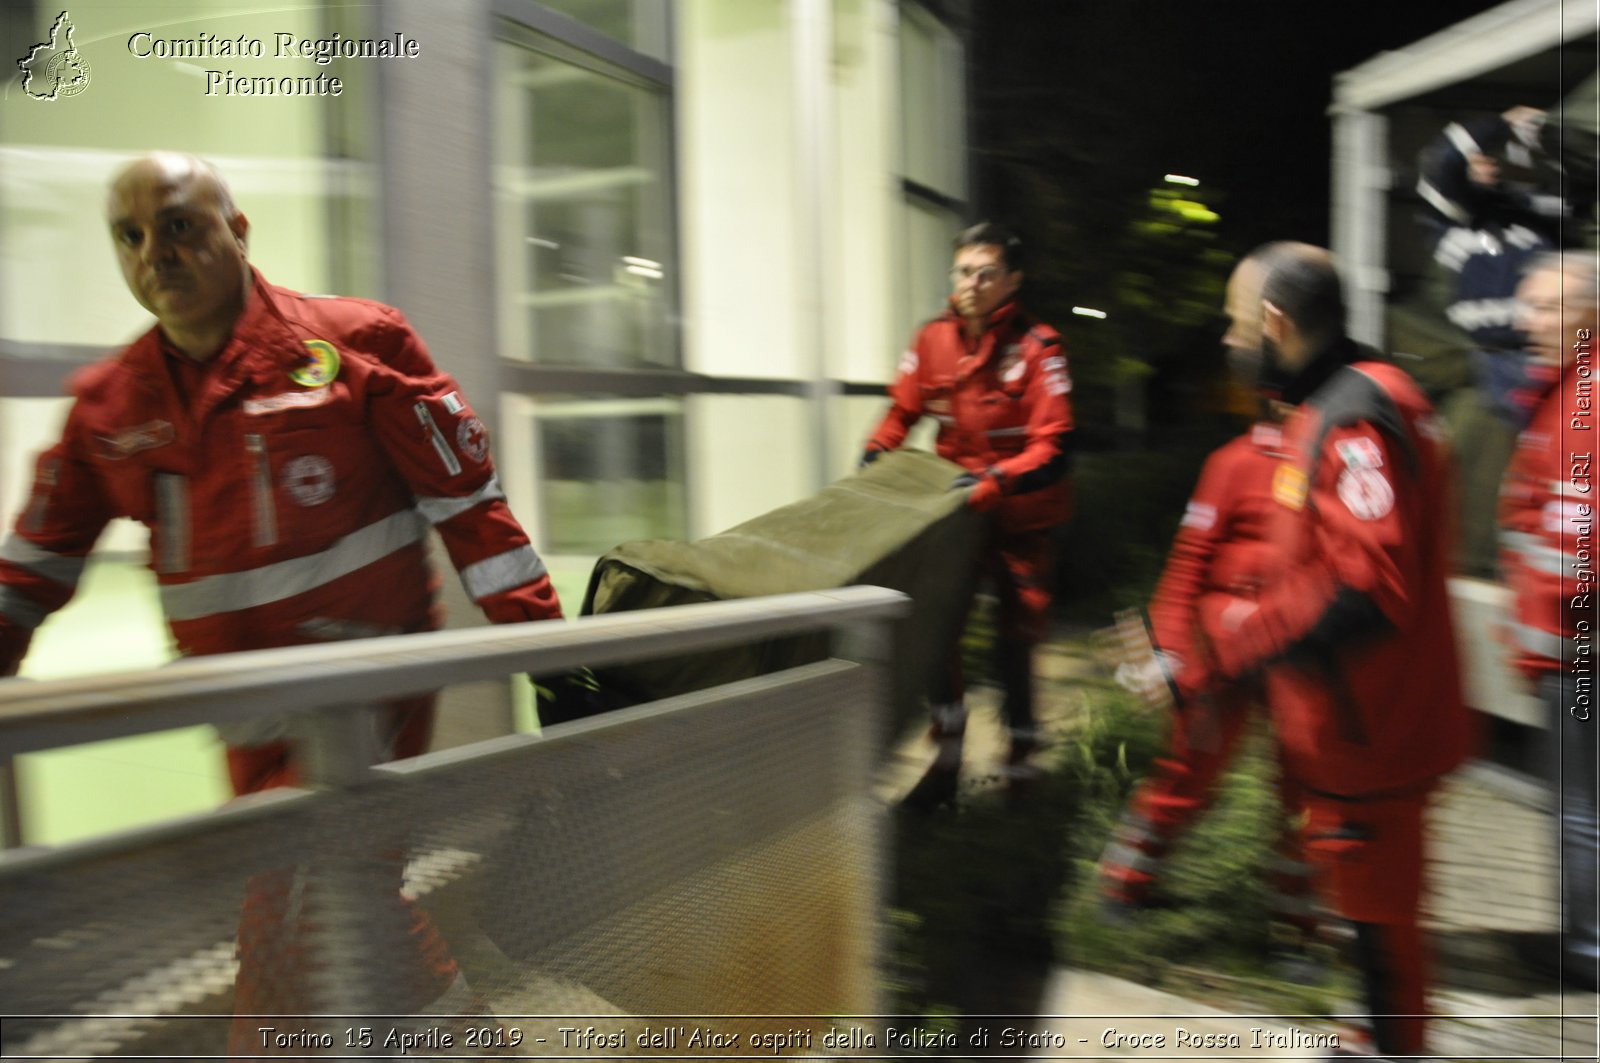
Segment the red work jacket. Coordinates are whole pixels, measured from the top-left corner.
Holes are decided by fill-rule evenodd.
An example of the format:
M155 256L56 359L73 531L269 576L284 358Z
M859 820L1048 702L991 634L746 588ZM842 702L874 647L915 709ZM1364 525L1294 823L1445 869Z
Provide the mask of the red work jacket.
M1149 608L1152 629L1160 649L1184 661L1196 652L1202 601L1214 594L1249 596L1259 592L1263 574L1271 568L1273 551L1269 536L1274 508L1272 482L1275 470L1288 456L1280 425L1264 421L1215 450L1205 462L1174 541ZM1206 633L1207 641L1217 638L1218 632Z
M507 507L490 459L484 428L454 381L435 367L423 343L397 310L366 300L307 296L269 285L256 273L247 305L227 345L204 370L197 394L183 395L159 328L74 377L75 400L61 440L40 457L31 498L0 551L0 675L14 671L38 622L71 597L93 542L110 519L129 516L150 528L151 557L165 613L181 653L204 654L434 628L436 583L426 559L426 529L436 527L471 598L497 623L560 617L561 612L543 564Z
M1446 584L1450 564L1449 467L1441 430L1426 399L1402 370L1372 361L1340 367L1288 420L1284 433L1293 455L1276 467L1272 483L1274 564L1257 596L1221 596L1203 610L1217 669L1223 679L1264 669L1271 712L1290 774L1314 791L1347 798L1411 792L1454 767L1466 755L1471 730L1461 694L1456 645Z
M1594 436L1595 410L1592 373L1582 373L1576 358L1544 396L1519 440L1503 484L1500 513L1503 570L1515 597L1513 635L1516 646L1515 663L1530 676L1559 667L1564 662L1593 661L1595 629L1600 617L1596 609Z
M993 313L985 330L974 341L966 335L961 317L951 310L923 326L904 355L890 390L891 408L868 440L869 450L898 448L915 422L928 415L938 421L937 454L976 473L992 472L1002 495L998 516L1002 532L1028 532L1061 523L1071 515L1070 482L1066 474L1067 436L1072 429L1071 382L1061 338L1053 328L1034 319L1012 301Z

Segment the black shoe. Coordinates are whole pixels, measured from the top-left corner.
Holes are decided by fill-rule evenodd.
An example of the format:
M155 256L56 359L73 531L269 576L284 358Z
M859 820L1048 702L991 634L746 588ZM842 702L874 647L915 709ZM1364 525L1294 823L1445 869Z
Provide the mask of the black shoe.
M959 766L945 766L935 762L901 801L901 806L916 812L929 813L955 804L958 790Z

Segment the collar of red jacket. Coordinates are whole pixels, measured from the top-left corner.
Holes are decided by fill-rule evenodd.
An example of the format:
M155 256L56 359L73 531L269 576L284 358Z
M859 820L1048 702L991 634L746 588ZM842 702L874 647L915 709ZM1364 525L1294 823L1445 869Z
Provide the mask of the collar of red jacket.
M1000 328L1010 322L1022 312L1019 300L1012 299L994 310L985 321L984 332ZM951 295L947 300L946 316L960 322L965 322L958 309L955 296Z
M981 342L991 334L998 333L1012 327L1020 331L1025 323L1022 307L1018 300L1012 299L994 310L986 319L983 330L978 337L978 353L993 348ZM953 294L948 300L945 317L964 330L965 320L957 309L955 298Z
M284 314L276 291L256 268L251 266L251 286L243 310L236 322L231 336L214 358L214 369L218 377L237 380L253 375L264 380L283 375L284 367L298 364L305 354L298 331ZM158 323L128 350L128 360L140 371L154 368L153 361L165 356L184 357L168 340Z

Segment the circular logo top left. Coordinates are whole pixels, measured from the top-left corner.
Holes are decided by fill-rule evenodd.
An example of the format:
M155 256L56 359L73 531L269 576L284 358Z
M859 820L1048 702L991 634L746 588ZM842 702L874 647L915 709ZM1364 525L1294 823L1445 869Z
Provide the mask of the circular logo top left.
M73 42L75 27L68 11L62 11L52 24L49 38L32 46L16 63L22 74L22 89L29 98L44 102L53 102L80 94L88 88L91 78L91 68L86 58Z

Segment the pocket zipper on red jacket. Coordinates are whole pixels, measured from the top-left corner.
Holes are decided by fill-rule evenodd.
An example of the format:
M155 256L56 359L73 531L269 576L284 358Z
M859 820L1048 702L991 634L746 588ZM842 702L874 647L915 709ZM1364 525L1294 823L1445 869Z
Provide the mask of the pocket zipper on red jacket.
M152 540L157 544L156 571L162 574L171 574L187 571L191 565L190 552L191 522L187 479L181 475L170 473L154 473L153 480L156 508L156 529L159 534Z
M278 537L274 503L273 482L270 459L263 436L258 433L248 433L245 437L246 450L253 456L252 481L253 485L254 545L260 547L274 545Z
M414 411L427 434L447 473L453 477L461 474L462 468L449 446L425 402L419 401L414 404Z

